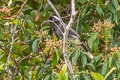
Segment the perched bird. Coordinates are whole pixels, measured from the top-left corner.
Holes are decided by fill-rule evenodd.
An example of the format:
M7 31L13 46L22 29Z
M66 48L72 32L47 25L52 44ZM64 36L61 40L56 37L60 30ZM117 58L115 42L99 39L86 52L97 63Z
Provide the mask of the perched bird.
M82 46L83 46L83 47L88 53L87 54L89 58L93 59L93 55L90 53L92 53L90 49L89 49L87 45L84 45L86 44L82 41L81 40L80 35L73 29L71 27L68 35L68 40L76 44L78 44ZM53 32L56 32L54 33L62 39L63 39L64 28L60 22L59 23L59 18L57 16L53 16L52 18L51 16L52 22L53 20L56 25L53 27Z

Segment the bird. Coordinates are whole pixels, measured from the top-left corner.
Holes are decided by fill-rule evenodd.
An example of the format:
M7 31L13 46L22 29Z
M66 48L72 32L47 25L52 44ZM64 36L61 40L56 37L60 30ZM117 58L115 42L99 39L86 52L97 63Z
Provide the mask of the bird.
M79 44L87 51L87 54L89 58L93 59L95 57L91 54L92 52L88 46L82 41L80 35L72 28L70 28L68 35L68 40L69 40L74 43ZM64 31L65 31L63 26L60 22L59 17L55 16L52 16L50 19L54 22L55 26L53 27L53 31L56 35L62 39L63 39L63 35Z

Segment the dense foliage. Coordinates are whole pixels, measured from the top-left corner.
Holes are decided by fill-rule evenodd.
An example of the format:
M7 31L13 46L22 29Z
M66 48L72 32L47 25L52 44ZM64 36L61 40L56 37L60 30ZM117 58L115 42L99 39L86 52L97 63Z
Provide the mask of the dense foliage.
M47 0L28 0L28 1L23 10L22 16L17 20L17 15L20 8L24 1L25 0L9 0L11 1L5 0L1 0L0 3L0 80L10 80L7 76L8 72L8 65L13 80L70 80L70 76L67 70L67 66L64 61L62 54L61 56L62 48L62 40L57 36L55 34L52 30L52 24L48 23L42 23L48 19L55 14L49 5L48 6ZM75 20L73 28L80 34L81 38L89 47L92 51L92 53L95 57L93 60L89 59L86 54L87 52L80 46L73 44L75 43L68 42L69 50L69 57L72 63L73 69L75 74L76 80L120 80L120 24L120 0L76 0L76 9L78 13ZM61 15L67 23L69 19L70 13L70 0L51 0ZM8 61L8 56L11 52L10 59ZM17 21L17 27L15 30L14 28ZM13 44L12 49L10 48Z

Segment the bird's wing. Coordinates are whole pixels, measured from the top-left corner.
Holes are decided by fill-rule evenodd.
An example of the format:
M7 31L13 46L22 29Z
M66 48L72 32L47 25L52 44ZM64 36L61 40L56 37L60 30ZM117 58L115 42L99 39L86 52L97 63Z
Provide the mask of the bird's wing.
M80 35L73 29L71 28L69 32L69 34L76 36L80 39Z

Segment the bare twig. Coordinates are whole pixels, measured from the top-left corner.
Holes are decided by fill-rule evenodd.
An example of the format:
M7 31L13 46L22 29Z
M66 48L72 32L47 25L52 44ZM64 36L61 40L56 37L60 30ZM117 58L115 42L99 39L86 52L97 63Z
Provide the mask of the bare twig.
M23 10L23 9L28 1L29 0L25 0L20 9L18 12L18 17L22 15L21 14Z
M22 77L23 79L23 76L21 72L19 70L17 63L15 59L11 57L11 58L14 62L18 71ZM0 49L6 53L7 54L9 53L7 52L9 51L5 50L5 46L0 46Z
M66 24L64 23L62 18L57 10L51 2L50 0L47 0L49 4L56 14L59 18L59 22L63 25L64 29L65 29Z
M29 53L31 54L27 56L25 56L21 59L18 61L18 65L24 60L28 58L32 58L37 56L38 55L33 55L33 53Z
M75 14L76 16L75 7L75 0L71 0L71 10L72 8L71 13L71 17L69 22L65 29L65 31L63 35L63 50L64 58L67 64L68 64L68 68L70 72L71 78L72 80L76 80L75 79L74 73L72 69L72 65L67 55L67 45L68 35L69 31L72 26L74 22Z
M28 0L25 0L18 13L18 14L15 25L13 28L11 26L11 39L10 48L8 53L7 62L7 68L8 74L8 78L12 78L10 77L12 74L10 71L9 67L10 61L11 53L13 53L13 49L12 51L13 47L13 45L15 41L15 36L17 32L16 30L17 28L18 19L21 15L23 9Z
M8 76L10 79L10 75L12 74L10 71L9 66L10 62L10 58L12 51L14 42L15 34L17 26L18 19L17 18L14 28L11 27L11 40L10 47L7 59L7 66Z
M73 71L71 62L68 57L67 52L67 45L68 35L69 31L73 24L76 13L75 10L75 0L71 0L71 10L72 8L71 13L71 17L69 22L67 26L66 25L63 21L61 17L56 9L50 1L51 0L48 0L49 5L50 5L56 14L59 18L59 22L61 23L64 28L65 32L64 30L63 37L63 53L65 61L66 65L67 64L71 77L70 75L71 79L71 80L75 80L74 72Z
M59 26L58 27L58 23L57 25L54 21L50 20L47 20L42 22L41 26L46 23L49 22L53 23L60 31L62 34L63 36L63 33Z

